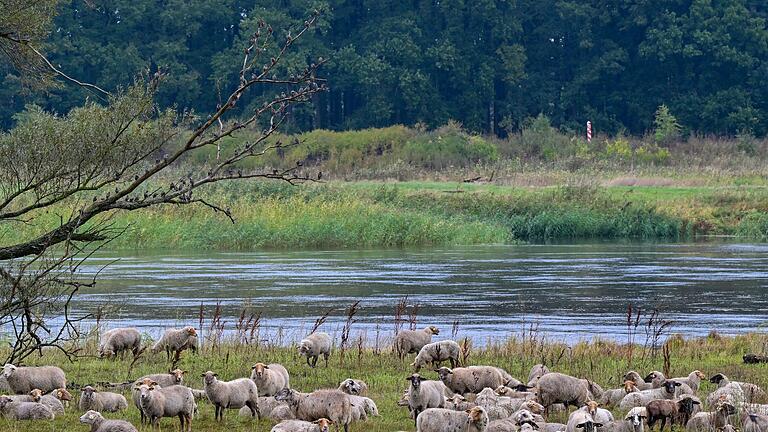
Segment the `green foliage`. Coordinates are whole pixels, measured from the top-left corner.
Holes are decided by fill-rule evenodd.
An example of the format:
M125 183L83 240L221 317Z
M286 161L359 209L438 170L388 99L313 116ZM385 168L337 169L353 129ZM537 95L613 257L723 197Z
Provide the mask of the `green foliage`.
M674 115L672 115L669 109L666 105L660 105L656 112L654 119L654 139L657 144L667 144L679 138L682 128Z
M754 211L747 214L739 223L737 231L738 235L750 238L764 240L768 239L768 213L761 211Z
M527 156L541 157L546 160L552 160L559 156L567 154L571 149L569 138L559 132L552 126L549 118L545 114L540 114L536 117L527 119L524 123L519 139L519 141Z

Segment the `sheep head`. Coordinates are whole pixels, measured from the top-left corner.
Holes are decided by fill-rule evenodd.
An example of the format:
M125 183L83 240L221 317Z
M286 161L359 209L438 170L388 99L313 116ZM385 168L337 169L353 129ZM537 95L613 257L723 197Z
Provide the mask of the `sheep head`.
M544 411L544 406L535 401L531 400L527 400L529 401L524 402L523 406L535 414L542 414Z
M294 399L294 395L293 390L292 390L288 388L282 388L274 397L275 399L279 401L286 401L290 402Z
M169 371L170 376L171 375L172 375L176 384L181 384L183 381L183 375L187 373L188 372L183 370L177 369L173 369L175 370Z
M439 330L437 327L433 326L429 326L427 329L429 334L435 335L439 335Z
M72 395L64 388L58 388L60 389L56 389L55 393L57 398L62 401L71 401L72 399Z
M475 423L482 427L483 425L487 424L488 420L488 416L483 408L478 406L465 411L468 415L470 423Z
M719 373L717 374L712 376L709 381L712 383L717 384L719 385L721 381L729 379L724 375L725 374Z
M191 336L197 337L197 333L195 328L191 326L188 326L184 328L184 329L190 337Z
M699 370L695 370L693 373L700 379L705 379L707 378L705 374Z
M3 366L2 376L6 377L4 378L9 378L16 371L17 367L12 364L8 363Z
M667 380L662 383L662 387L664 388L667 393L674 394L676 390L675 387L680 387L682 384L678 382L671 380Z
M425 378L420 376L418 373L415 373L405 379L410 382L411 386L412 386L417 389L420 385L422 381L426 380Z
M694 409L694 405L700 405L701 402L695 399L689 395L685 395L677 401L678 407L678 411L684 413L688 414L692 414Z
M638 372L634 371L629 371L622 378L626 381L630 381L637 382L642 380Z
M200 375L203 379L205 385L209 385L214 383L217 379L218 374L211 371L206 372Z
M533 413L527 410L523 409L516 413L513 419L517 425L521 425L527 422L532 422L534 421L534 417Z
M92 399L94 394L99 391L93 387L89 385L87 385L81 389L81 399Z
M103 420L103 416L98 412L93 410L89 410L79 418L80 423L89 424L91 425L95 423L100 420Z
M4 409L6 405L12 402L12 398L8 396L2 395L4 396L0 396L0 411Z
M259 378L263 378L265 373L265 370L269 368L266 364L262 363L257 363L252 366L252 369L255 375Z
M29 392L29 394L32 398L34 402L39 402L43 394L42 390L38 389L33 389L33 390Z
M663 379L664 375L660 372L656 371L652 371L645 377L644 381L647 383L651 383L657 380Z
M587 411L590 415L595 416L596 413L599 406L599 403L591 400L586 402L585 406L587 407Z
M624 383L624 389L627 394L638 391L638 389L635 382L631 380L626 380Z
M590 420L587 421L576 425L577 430L578 429L582 429L586 432L596 432L597 429L603 427L603 423L596 423Z
M346 379L341 383L341 387L347 390L348 393L354 395L359 395L362 388L360 384L356 383L353 379Z
M449 375L453 374L453 371L449 368L445 367L441 367L441 368L435 370L438 374L440 380L443 381L447 380Z
M328 432L330 428L331 427L329 426L334 424L334 422L326 418L322 418L320 419L313 422L313 423L318 425L320 432Z

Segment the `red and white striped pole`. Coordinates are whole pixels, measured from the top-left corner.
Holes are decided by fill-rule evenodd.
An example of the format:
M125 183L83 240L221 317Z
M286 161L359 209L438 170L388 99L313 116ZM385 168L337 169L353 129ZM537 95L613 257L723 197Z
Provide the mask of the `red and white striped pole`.
M587 121L586 128L586 138L589 144L590 142L591 144L592 134L592 125L591 121Z

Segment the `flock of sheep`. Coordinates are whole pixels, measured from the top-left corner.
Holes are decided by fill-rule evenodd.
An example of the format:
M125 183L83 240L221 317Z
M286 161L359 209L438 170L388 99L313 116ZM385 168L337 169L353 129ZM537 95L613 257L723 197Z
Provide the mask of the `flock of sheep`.
M460 346L451 340L432 342L432 336L440 333L435 326L421 330L401 330L395 338L393 349L401 358L416 352L411 376L404 377L408 384L398 404L407 407L418 432L501 432L505 431L578 432L643 432L644 425L653 428L658 422L662 431L668 423L684 426L689 432L734 431L734 424L740 424L743 432L768 432L768 405L764 405L766 394L755 384L731 381L721 373L709 379L719 387L705 398L705 406L697 394L705 375L697 370L683 378L666 378L661 372L653 371L644 378L635 371L626 372L622 388L603 390L596 382L551 371L544 365L534 365L526 382L519 381L499 367L477 365L460 367ZM238 409L238 415L256 418L265 417L278 421L271 432L328 432L332 425L347 432L351 423L379 415L376 403L369 398L366 382L347 378L335 389L319 389L307 394L291 389L289 371L280 364L255 363L249 376L224 382L212 371L202 372L203 390L193 389L185 385L184 377L187 371L177 370L140 377L130 385L131 401L141 414L141 422L159 428L160 418L178 417L182 431L192 431L192 419L198 414L198 400L207 400L215 407L215 420L222 420L227 409ZM0 396L0 416L17 420L52 419L63 412L73 397L67 390L65 373L56 366L22 367L6 364L3 368L0 384L10 395ZM80 422L90 425L92 432L135 432L137 427L124 420L107 420L100 413L125 411L130 404L124 395L86 386L81 389L78 407L83 412ZM142 338L136 329L120 328L103 333L99 347L100 356L109 357L128 351L139 352ZM166 351L167 357L198 348L195 328L169 329L152 348L153 352ZM298 349L313 369L322 355L327 366L333 340L327 333L314 332L301 341ZM546 421L547 416L556 411L567 412L571 405L576 407L565 424ZM428 380L417 372L426 365L436 370L439 380ZM619 409L624 415L617 420L607 408ZM448 360L451 367L439 367Z

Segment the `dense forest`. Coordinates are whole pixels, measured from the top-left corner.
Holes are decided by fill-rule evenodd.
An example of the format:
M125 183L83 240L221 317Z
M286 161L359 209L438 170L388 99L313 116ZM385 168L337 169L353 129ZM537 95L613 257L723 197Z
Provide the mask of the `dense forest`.
M651 129L656 109L665 104L688 132L729 135L744 133L764 136L768 130L768 2L761 0L330 0L74 0L62 2L46 50L56 65L71 75L111 90L130 83L142 71L164 70L169 73L157 100L162 105L205 112L217 104L217 96L234 86L243 45L262 18L280 35L297 28L314 8L324 11L319 25L293 51L284 67L299 71L320 55L330 60L321 70L331 90L294 112L288 130L367 128L396 124L438 126L455 119L472 131L501 134L520 129L527 120L543 112L560 129L576 131L589 119L598 131L642 134ZM31 102L62 114L91 95L76 86L62 86L43 94L18 92L21 85L13 70L6 66L0 88L0 126L11 127L15 115Z

